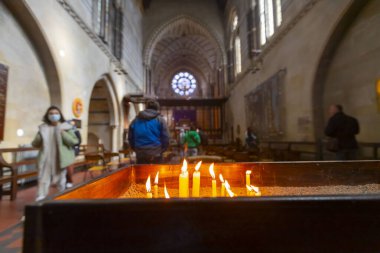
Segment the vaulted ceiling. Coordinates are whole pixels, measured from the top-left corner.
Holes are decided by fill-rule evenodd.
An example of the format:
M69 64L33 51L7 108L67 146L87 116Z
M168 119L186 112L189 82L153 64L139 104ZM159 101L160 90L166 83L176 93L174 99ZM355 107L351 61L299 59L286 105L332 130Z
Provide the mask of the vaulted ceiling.
M215 83L217 73L223 62L221 46L206 26L191 18L184 16L169 23L158 30L155 37L148 46L148 62L152 75L152 82L156 94L160 97L170 97L175 96L171 89L171 80L178 71L187 71L192 73L197 80L199 88L194 94L194 96L203 97L208 96L210 85Z

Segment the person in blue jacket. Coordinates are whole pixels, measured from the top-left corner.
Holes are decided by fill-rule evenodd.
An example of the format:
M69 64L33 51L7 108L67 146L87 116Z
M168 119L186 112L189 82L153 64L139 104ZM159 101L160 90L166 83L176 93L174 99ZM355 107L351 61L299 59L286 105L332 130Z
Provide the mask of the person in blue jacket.
M167 125L165 121L158 111L159 111L159 105L157 101L149 100L146 104L146 109L138 114L135 119L131 122L128 133L128 139L130 146L136 153L137 164L143 164L162 163L162 155L164 151L166 151L169 145L169 135Z

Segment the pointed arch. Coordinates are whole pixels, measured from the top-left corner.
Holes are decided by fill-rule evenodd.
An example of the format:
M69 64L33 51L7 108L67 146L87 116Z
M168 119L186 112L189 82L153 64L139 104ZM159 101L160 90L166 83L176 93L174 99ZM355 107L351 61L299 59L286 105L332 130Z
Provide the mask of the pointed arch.
M58 71L57 67L48 43L46 38L40 25L37 19L33 16L32 12L29 7L25 1L3 0L3 2L8 9L12 14L19 24L28 38L32 45L35 50L37 56L40 60L47 83L51 100L51 104L54 104L60 107L62 106L61 87Z
M168 33L175 33L182 32L178 29L176 30L175 28L182 24L193 24L192 28L196 27L199 34L206 35L218 50L221 58L221 63L224 65L226 62L226 55L223 48L223 44L222 40L218 37L208 25L191 16L185 15L179 15L160 26L152 35L148 40L144 48L144 61L149 67L152 57L152 55L155 49L156 44ZM191 29L189 26L185 29Z
M121 146L121 131L119 127L122 118L121 105L117 97L116 88L111 76L108 74L104 74L95 82L88 103L89 107L88 128L88 137L92 134L103 140L105 147L113 151L117 151ZM104 130L109 129L109 136Z

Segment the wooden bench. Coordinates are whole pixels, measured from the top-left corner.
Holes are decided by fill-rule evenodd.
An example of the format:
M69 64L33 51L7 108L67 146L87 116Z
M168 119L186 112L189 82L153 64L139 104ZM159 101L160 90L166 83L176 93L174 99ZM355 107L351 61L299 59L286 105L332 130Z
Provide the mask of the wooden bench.
M27 158L16 162L16 156L18 152L36 151L39 149L35 148L7 148L5 149L0 149L0 198L1 200L3 195L9 195L11 200L15 200L17 195L18 185L18 180L23 179L29 178L37 176L37 158ZM18 167L25 165L32 165L36 165L34 169L23 172L19 172ZM4 153L11 153L12 157L12 162L7 162L4 157ZM3 185L9 183L10 185L8 190L3 189Z
M27 148L8 148L0 149L0 200L4 196L10 196L10 200L15 200L17 196L18 186L18 181L21 179L34 178L38 176L37 163L37 157L23 159L19 161L16 161L17 157L17 154L23 152L38 151L38 148L29 147ZM84 159L76 161L72 166L74 169L77 168L86 166L90 163ZM19 167L26 165L35 165L33 169L27 171L21 172L19 171ZM81 145L81 151L79 155L83 155L83 152L88 150L94 146ZM4 155L5 153L9 153L11 156L11 162L7 162ZM3 189L3 185L9 184L9 189Z

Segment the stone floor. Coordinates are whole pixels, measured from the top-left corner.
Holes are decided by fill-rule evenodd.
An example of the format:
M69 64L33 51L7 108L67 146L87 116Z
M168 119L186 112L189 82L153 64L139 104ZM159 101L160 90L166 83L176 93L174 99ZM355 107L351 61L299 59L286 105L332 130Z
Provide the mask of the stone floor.
M35 185L31 185L23 187L18 191L16 200L10 201L9 197L5 196L0 202L0 253L17 253L22 252L23 224L21 220L24 214L24 207L29 204L34 202L36 196L37 186ZM73 176L74 185L82 182L83 178L83 172L78 172ZM50 194L54 194L58 191L52 186Z

